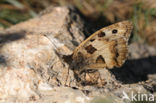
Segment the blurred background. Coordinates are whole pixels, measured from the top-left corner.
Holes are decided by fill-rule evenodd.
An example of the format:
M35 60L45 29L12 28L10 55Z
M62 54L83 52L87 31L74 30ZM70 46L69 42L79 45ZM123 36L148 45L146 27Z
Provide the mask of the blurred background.
M116 23L114 22L130 19L133 23L134 27L132 40L139 42L145 43L156 46L156 0L0 0L0 30L1 30L8 27L25 20L35 17L39 14L39 12L43 10L49 6L70 5L74 5L86 19L87 20L93 24L94 24L94 27L98 28L98 29L109 24Z

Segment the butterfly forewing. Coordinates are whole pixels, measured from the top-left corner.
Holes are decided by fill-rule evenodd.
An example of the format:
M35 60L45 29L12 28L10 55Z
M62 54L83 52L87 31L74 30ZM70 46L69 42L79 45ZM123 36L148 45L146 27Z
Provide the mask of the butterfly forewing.
M110 69L116 67L120 67L125 61L127 57L128 51L127 46L130 35L132 28L132 24L128 21L123 21L101 29L96 32L93 34L83 42L74 50L73 55L72 57L75 64L76 65L81 65L81 70L82 68L87 69L91 69L108 68Z

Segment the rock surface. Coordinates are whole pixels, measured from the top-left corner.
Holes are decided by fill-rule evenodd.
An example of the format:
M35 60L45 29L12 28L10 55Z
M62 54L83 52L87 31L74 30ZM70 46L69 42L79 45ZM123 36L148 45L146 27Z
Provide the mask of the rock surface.
M103 69L89 74L94 77L100 74L101 79L97 78L90 84L79 85L74 76L73 72L70 68L69 64L62 59L63 55L70 55L76 46L80 44L85 38L85 29L83 20L75 9L71 7L53 7L38 17L16 25L9 28L0 32L0 46L1 44L0 53L0 102L11 103L9 102L24 103L92 103L99 102L129 103L130 101L122 100L123 95L123 91L129 95L130 95L132 91L136 93L151 93L156 94L156 47L150 47L146 45L137 43L130 43L129 50L129 58L122 68L116 68L112 70Z

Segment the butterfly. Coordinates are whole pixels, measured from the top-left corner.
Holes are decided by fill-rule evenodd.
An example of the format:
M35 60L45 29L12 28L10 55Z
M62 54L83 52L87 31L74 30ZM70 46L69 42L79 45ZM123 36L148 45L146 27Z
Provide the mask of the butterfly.
M114 68L115 67L121 67L124 63L127 58L128 54L128 41L130 37L131 33L133 27L131 22L129 21L121 21L123 22L116 23L109 26L103 28L99 30L94 33L84 41L73 51L72 58L74 65L75 65L74 68L81 69L94 69L96 70L105 68L110 69Z

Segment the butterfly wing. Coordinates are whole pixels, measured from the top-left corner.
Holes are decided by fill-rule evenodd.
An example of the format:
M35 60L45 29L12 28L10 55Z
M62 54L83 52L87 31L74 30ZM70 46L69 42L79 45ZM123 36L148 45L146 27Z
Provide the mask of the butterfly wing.
M120 67L125 61L127 57L128 53L128 49L127 47L129 38L131 33L132 27L132 26L131 22L127 21L123 21L109 26L101 29L96 32L93 34L83 42L75 49L73 53L72 58L75 64L76 65L80 68L96 69L101 68L108 68L110 69L116 67Z

